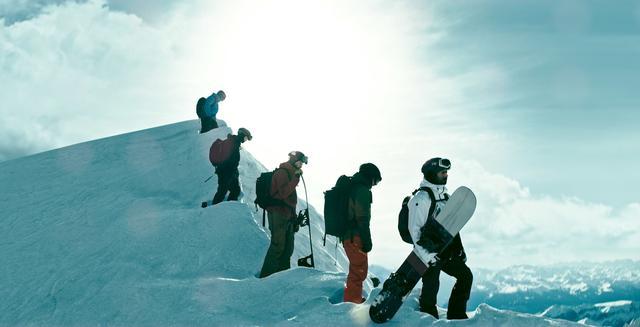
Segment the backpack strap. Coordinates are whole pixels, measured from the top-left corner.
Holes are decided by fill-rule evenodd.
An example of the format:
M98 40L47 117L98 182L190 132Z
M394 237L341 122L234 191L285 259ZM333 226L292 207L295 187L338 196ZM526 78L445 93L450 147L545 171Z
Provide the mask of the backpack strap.
M431 202L428 214L429 218L433 213L435 209L435 205L437 201L443 201L441 200L436 200L432 189L428 187L422 187L418 189L413 191L412 194L413 195L420 191L426 191L428 194L430 198ZM446 192L444 196L446 202L449 198L449 196Z
M430 198L431 202L429 210L428 215L427 217L431 217L433 214L435 209L436 201L435 196L431 188L427 187L422 187L418 190L423 190L427 192Z

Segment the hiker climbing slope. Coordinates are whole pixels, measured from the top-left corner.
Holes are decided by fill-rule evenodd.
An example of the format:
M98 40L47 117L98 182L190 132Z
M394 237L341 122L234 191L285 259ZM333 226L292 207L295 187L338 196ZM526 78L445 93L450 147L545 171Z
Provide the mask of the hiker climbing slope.
M267 207L267 211L269 226L271 233L271 239L260 274L260 279L280 271L286 270L290 268L290 259L293 253L294 247L294 234L299 228L296 212L297 200L296 188L300 180L302 173L302 165L308 163L308 159L301 151L293 151L289 153L289 160L283 163L274 171L271 186L271 195L274 199L281 200L281 204L275 204Z
M367 278L368 268L368 257L367 253L371 251L372 247L372 242L370 229L372 194L370 189L381 181L381 174L378 168L372 163L365 163L360 166L358 172L352 177L348 203L348 221L353 222L349 227L341 238L344 249L349 260L349 272L347 278L343 299L345 302L360 303L365 302L362 296L363 282Z
M200 119L201 123L201 127L200 132L201 134L209 131L218 127L217 123L216 118L219 108L218 103L226 99L226 95L224 91L221 90L217 92L213 92L210 96L206 98L202 97L197 101L196 110L197 115Z
M439 255L435 265L429 268L422 277L423 285L419 299L420 311L428 313L435 317L439 318L436 306L440 271L443 271L456 279L448 304L447 319L467 319L466 307L470 294L473 278L472 272L466 264L466 256L459 233L457 234L450 245ZM425 228L429 214L436 218L447 203L448 198L446 185L449 171L451 164L450 160L436 157L425 162L421 169L424 178L421 182L419 190L408 203L409 214L408 219L409 230L414 243L414 250L421 257L428 257L429 253L423 245L427 238L430 231Z
M223 201L228 192L227 201L236 201L241 191L239 180L239 173L238 169L240 158L240 150L241 144L252 139L251 133L246 128L239 128L237 135L229 134L226 140L216 140L212 145L210 151L210 160L215 168L215 173L218 178L218 184L217 191L213 199L212 204L214 205Z

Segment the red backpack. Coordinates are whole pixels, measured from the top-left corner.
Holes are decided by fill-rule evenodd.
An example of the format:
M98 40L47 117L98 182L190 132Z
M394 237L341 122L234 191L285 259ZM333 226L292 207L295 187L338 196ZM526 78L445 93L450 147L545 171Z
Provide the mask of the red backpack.
M213 143L210 148L209 157L211 163L215 166L217 166L225 162L230 157L233 150L233 140L230 136L224 140L217 139Z

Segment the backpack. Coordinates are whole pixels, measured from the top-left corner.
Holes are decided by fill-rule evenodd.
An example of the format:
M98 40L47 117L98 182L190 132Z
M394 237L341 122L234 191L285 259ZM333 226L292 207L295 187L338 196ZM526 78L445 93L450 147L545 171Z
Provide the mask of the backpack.
M230 158L234 146L233 137L229 137L224 140L216 139L212 144L210 148L209 155L209 159L213 166L217 166L223 163Z
M413 244L412 238L408 226L408 213L409 215L408 203L412 197L419 191L426 191L431 199L431 204L429 209L428 216L432 215L435 209L436 202L444 200L436 200L432 190L428 187L422 187L412 192L411 196L406 196L403 200L401 209L399 214L398 221L398 230L401 237L404 242L411 244ZM449 196L446 194L443 196L445 197L444 201L448 200Z
M272 183L273 175L278 168L276 170L264 172L260 174L256 181L256 198L254 202L255 206L263 209L263 226L265 226L265 212L266 208L271 206L278 205L283 205L285 201L278 199L274 199L271 194L271 187Z
M338 179L334 187L329 190L324 192L324 208L325 230L324 243L326 246L326 235L330 235L338 237L342 237L347 232L349 227L351 227L351 223L349 220L348 209L349 199L351 191L351 182L352 178L342 174Z

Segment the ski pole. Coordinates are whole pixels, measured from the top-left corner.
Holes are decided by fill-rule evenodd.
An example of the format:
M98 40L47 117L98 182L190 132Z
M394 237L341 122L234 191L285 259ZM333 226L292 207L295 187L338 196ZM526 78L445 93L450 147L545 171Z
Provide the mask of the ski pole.
M209 176L203 183L205 183L209 181L213 176L213 175Z

